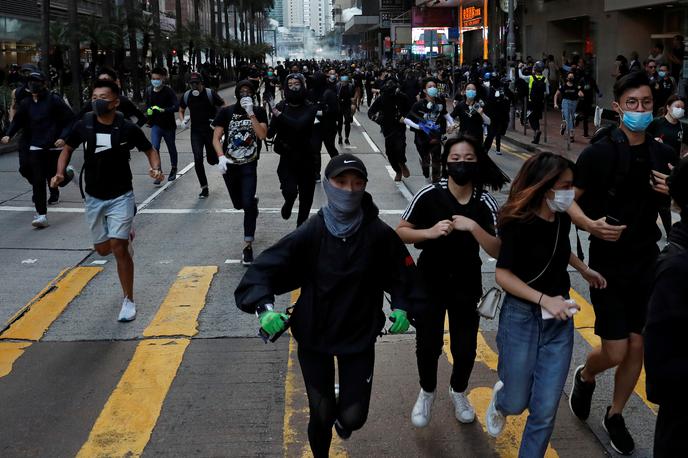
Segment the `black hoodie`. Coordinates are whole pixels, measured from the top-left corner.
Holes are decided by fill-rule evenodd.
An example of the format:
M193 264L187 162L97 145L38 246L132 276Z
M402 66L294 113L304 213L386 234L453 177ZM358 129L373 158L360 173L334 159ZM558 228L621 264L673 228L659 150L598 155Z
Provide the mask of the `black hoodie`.
M673 226L668 238L669 242L660 255L656 269L653 293L649 302L647 320L644 332L646 383L647 395L650 401L658 404L673 403L688 403L688 393L684 390L688 383L688 347L685 340L685 334L688 327L688 256L688 215L680 222Z
M419 288L416 267L405 246L394 231L378 217L378 210L367 192L363 200L364 220L357 233L346 239L340 239L329 233L325 226L322 211L258 256L242 279L235 292L236 306L248 313L255 313L257 306L275 302L275 296L301 288L301 293L290 320L292 332L299 345L311 350L329 354L352 354L362 352L374 343L385 323L385 317L382 311L385 291L391 294L391 306L408 311L410 316L425 303L423 290Z

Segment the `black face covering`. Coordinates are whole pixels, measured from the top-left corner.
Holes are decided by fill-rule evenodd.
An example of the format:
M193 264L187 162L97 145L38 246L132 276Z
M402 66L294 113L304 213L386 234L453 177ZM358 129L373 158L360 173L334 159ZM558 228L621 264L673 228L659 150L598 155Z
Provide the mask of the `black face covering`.
M471 182L473 182L478 175L478 162L472 162L462 161L460 162L449 162L447 165L447 170L449 175L457 185L463 186Z
M32 93L36 94L41 92L44 86L43 82L37 81L29 81L28 83L28 87L31 93Z
M92 106L93 110L98 116L102 116L107 114L114 110L109 107L111 101L102 99L98 99L93 101L92 102Z
M302 87L297 90L289 89L285 90L285 97L287 102L291 104L297 105L301 105L304 101L306 96L306 90Z

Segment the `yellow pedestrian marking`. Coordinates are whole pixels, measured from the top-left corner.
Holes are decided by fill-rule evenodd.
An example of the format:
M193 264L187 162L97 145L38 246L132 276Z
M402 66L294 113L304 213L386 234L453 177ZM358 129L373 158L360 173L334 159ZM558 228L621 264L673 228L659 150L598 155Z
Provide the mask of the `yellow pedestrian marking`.
M8 339L38 341L42 337L49 327L59 316L71 301L78 296L81 291L93 277L104 269L100 267L78 267L71 270L61 279L56 283L54 288L47 290L44 295L34 302L22 316L14 322L0 335L0 339Z
M197 334L198 316L205 304L205 294L209 289L213 276L218 270L216 266L207 266L203 267L184 267L179 273L177 279L170 289L165 300L152 321L143 333L144 337L159 336L184 336L191 337Z
M0 378L10 373L14 364L22 355L32 342L39 341L50 326L93 277L103 269L99 267L78 267L73 269L63 271L7 322L7 329L0 334ZM12 342L8 340L20 340L24 342Z
M216 266L183 267L152 321L143 333L145 337L186 336L181 338L145 340L139 343L130 363L115 389L110 396L78 454L79 457L140 456L149 441L170 387L176 375L192 336L196 334L198 316L203 307L213 277L218 270Z
M595 315L593 306L581 295L571 288L570 293L572 299L581 306L581 310L575 315L574 322L574 326L581 336L594 348L601 345L601 339L594 333ZM643 366L638 380L634 389L635 392L648 407L657 415L658 410L658 406L654 404L647 399L646 386L646 374Z
M287 372L285 379L285 399L283 427L283 456L288 457L309 458L313 456L308 442L306 431L309 415L309 411L305 387L297 372L297 344L293 337L289 334L289 354ZM345 458L349 456L342 446L341 440L334 432L329 456L336 458ZM300 288L291 292L291 305L295 304L300 295Z
M99 416L86 442L78 453L77 457L109 457L140 456L148 442L159 415L164 400L177 371L190 340L186 338L178 339L158 339L142 341L138 346L130 363Z
M517 457L522 434L524 429L528 414L527 410L520 415L507 417L507 421L503 431L495 441L495 451L502 457ZM468 397L475 410L477 420L481 425L485 433L488 433L484 420L492 394L492 387L477 387L469 391ZM490 348L481 332L478 332L476 360L484 363L487 367L496 372L498 359L498 355ZM453 365L453 358L450 351L450 336L448 330L448 316L445 316L444 352L450 364ZM559 456L555 449L549 444L544 457L555 458ZM497 380L495 376L495 384Z

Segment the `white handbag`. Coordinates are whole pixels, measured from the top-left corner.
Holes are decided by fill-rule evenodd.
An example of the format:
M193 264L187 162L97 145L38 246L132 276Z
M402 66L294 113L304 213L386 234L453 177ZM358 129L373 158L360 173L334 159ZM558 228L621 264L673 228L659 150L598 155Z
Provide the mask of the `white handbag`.
M598 105L595 107L594 120L594 124L597 129L601 126L601 122L602 118L603 108Z

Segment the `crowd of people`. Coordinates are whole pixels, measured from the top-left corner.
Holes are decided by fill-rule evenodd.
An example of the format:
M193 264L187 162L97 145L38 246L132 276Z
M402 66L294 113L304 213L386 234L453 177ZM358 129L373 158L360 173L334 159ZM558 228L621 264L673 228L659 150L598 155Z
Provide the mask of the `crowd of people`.
M570 265L588 282L601 343L574 372L569 407L580 420L588 420L597 375L616 368L613 396L602 417L612 448L627 456L636 448L622 416L645 359L649 399L660 404L654 456L676 456L681 450L686 398L678 392L685 381L686 354L679 336L688 319L688 295L679 279L688 268L686 253L688 202L688 160L682 159L684 100L673 94L661 99L649 74L637 70L617 79L611 108L621 121L598 131L575 163L553 153L540 153L529 158L518 172L501 209L489 191L502 189L510 181L489 154L507 130L510 109L525 88L525 105L520 108L540 141L539 121L553 80L558 84L553 104L561 106L570 136L581 99L587 135L586 96L600 92L581 58L559 68L561 77L553 78L551 62L522 63L514 71L517 95L512 92L505 74L483 62L456 69L412 64L395 68L360 62L315 60L244 66L235 88L236 103L227 104L201 73L190 73L188 87L180 96L167 85L168 70L153 67L141 107L122 95L119 74L110 68L98 69L89 105L78 114L47 89L47 77L35 68L27 72L13 96L12 121L2 142L19 133L20 172L32 186L36 213L32 226L47 228L47 205L59 202L59 188L75 177L68 165L73 152L83 144L85 215L97 253L114 255L124 296L119 321L135 319L133 249L135 204L129 159L132 148L147 154L150 178L159 186L165 179L158 150L164 138L170 158L169 182L177 178L176 128L190 123L191 143L201 199L210 196L204 160L221 172L234 208L244 210L243 264L249 267L234 293L239 309L256 314L263 332L275 337L291 326L309 400L308 436L314 457L328 456L333 430L346 440L367 421L374 367L374 343L385 330L384 295L389 293L391 308L389 334L402 333L415 326L420 391L409 412L414 427L428 426L438 385L437 367L443 344L444 318L447 313L454 365L448 388L458 422L473 423L476 413L466 394L475 359L483 289L480 250L497 259L495 279L505 296L498 318L498 376L485 420L489 435L499 436L509 416L529 412L518 455L526 457L545 456L573 352L573 317L581 307L570 299ZM412 130L422 172L428 182L414 197L394 230L383 222L367 186L370 175L361 159L347 152L354 114L366 104L368 117L381 127L386 155L398 181L407 178L406 127ZM280 157L276 172L284 200L280 215L287 221L298 199L297 229L254 258L253 247L258 219L257 166L262 148L272 148ZM573 224L591 235L588 264L571 249L569 233ZM275 311L275 296L300 288L302 292L291 313ZM317 182L321 182L328 202L312 217L310 211ZM669 243L660 257L658 215L662 215ZM671 228L671 199L683 219ZM421 251L417 266L404 244L413 244ZM332 156L321 176L321 146ZM150 125L150 141L139 126ZM340 377L335 386L335 361Z

